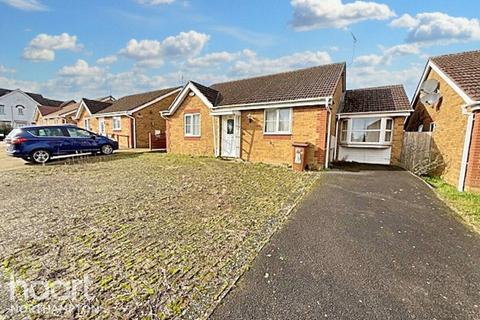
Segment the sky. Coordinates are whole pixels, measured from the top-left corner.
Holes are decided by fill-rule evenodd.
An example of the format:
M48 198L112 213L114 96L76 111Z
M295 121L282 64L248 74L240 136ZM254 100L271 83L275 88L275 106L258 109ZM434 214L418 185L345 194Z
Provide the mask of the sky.
M403 83L410 98L430 56L480 49L480 2L468 0L447 1L443 0L352 1L340 0L106 0L99 1L47 0L0 0L0 38L2 45L0 52L0 88L19 89L40 93L49 98L65 99L96 98L112 94L116 97L179 85L191 80L207 85L219 82L338 62L347 62L347 89Z

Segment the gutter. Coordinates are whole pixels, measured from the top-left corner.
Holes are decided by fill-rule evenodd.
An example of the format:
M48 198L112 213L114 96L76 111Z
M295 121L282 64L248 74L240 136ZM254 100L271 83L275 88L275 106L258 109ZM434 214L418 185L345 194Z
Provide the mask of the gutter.
M327 132L327 138L326 151L325 168L328 169L329 167L330 148L331 142L331 132L330 134L331 129L331 125L332 119L331 120L332 111L330 105L328 101L325 102L325 107L327 110L328 117Z
M475 119L474 114L475 111L480 110L480 100L470 104L463 105L463 112L468 116L466 132L465 135L464 146L460 171L459 182L457 188L458 191L463 192L465 189L465 184L468 166L468 161L471 141ZM472 108L469 111L468 108Z
M257 103L237 104L233 105L217 106L212 107L212 113L214 113L218 110L240 111L247 110L265 109L272 108L292 107L299 106L319 105L331 102L332 96L326 96L324 97L292 100L282 101L272 101Z
M126 114L127 117L131 119L133 119L133 148L136 148L137 144L136 137L136 121L135 117L132 116L128 114Z

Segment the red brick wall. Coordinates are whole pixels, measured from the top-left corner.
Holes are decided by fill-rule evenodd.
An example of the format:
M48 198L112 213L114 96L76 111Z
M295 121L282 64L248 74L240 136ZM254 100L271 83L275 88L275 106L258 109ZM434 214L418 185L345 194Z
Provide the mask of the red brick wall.
M327 129L327 111L324 106L310 106L306 107L297 107L293 108L292 122L292 133L285 135L272 135L264 134L263 130L264 122L264 110L251 110L242 112L241 127L241 159L252 162L261 162L273 164L281 164L292 165L293 150L292 142L305 142L309 145L306 152L306 163L310 169L318 169L324 167L325 160ZM253 121L249 121L248 114L253 117Z
M476 112L475 117L469 154L466 182L466 189L470 191L480 191L480 112Z

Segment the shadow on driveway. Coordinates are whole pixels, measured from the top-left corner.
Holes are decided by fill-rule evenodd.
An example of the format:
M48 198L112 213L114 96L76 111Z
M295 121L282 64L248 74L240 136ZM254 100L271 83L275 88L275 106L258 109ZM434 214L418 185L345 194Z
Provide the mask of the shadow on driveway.
M251 267L212 315L213 319L437 319L480 319L480 237L467 229L424 183L407 172L387 167L360 166L355 170L333 170L323 174L319 185L300 206L289 222L262 250Z

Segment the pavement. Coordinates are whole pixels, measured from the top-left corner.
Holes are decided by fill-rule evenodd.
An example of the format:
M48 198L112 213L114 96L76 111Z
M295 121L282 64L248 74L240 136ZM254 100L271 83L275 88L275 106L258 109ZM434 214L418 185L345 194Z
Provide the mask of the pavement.
M465 227L424 182L407 172L384 167L353 166L326 172L318 185L301 205L284 228L278 232L264 248L248 270L211 316L212 319L480 319L480 237Z

